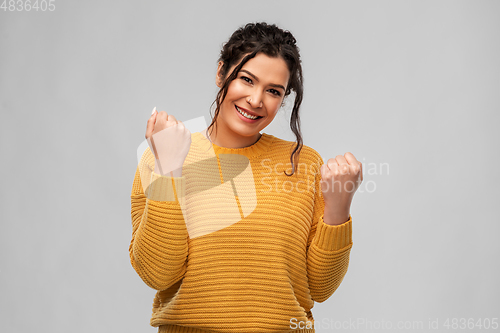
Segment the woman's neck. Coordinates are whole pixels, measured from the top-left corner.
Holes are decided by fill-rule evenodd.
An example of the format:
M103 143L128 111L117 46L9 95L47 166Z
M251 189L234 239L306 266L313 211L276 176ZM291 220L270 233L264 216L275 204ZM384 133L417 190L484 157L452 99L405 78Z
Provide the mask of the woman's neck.
M208 132L208 128L202 131L203 136L208 139L210 136L210 141L214 144L220 147L237 149L240 148L244 148L252 145L259 141L259 140L262 135L263 134L257 133L255 137L250 137L234 136L224 135L220 131L218 135L214 129L209 135Z

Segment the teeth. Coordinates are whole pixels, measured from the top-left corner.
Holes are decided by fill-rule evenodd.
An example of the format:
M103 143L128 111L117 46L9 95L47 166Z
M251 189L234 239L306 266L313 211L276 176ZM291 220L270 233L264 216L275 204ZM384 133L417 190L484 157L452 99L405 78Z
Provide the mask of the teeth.
M236 108L240 114L241 114L245 117L249 119L255 119L259 118L257 116L253 116L246 113L240 109L236 106Z

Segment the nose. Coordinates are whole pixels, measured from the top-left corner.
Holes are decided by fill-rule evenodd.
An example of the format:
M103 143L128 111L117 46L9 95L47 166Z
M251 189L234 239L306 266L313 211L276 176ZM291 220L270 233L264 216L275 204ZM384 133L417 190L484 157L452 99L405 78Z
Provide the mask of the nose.
M252 108L262 108L263 104L262 99L262 93L257 91L247 97L247 103L251 105Z

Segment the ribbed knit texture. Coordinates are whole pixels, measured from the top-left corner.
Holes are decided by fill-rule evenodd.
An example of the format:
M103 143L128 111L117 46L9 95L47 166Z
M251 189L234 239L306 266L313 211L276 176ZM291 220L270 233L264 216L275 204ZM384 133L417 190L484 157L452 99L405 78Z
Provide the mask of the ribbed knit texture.
M253 174L257 206L248 214L243 214L243 207L248 198L235 198L243 218L219 230L191 238L192 230L187 228L182 209L186 191L186 184L196 185L197 178L186 176L172 178L154 174L154 157L148 147L135 174L131 196L132 238L129 249L132 266L146 284L158 291L153 302L153 312L150 324L159 328L159 332L180 332L191 333L214 332L284 332L311 333L314 329L291 330L294 323L314 321L311 310L315 302L322 302L329 298L339 286L347 271L352 240L352 218L338 226L326 225L323 220L324 203L320 185L322 157L313 149L304 145L300 154L299 168L292 177L286 176L282 171L291 172L290 156L295 144L264 133L256 143L249 147L233 149L213 145L200 133L192 133L192 145L186 161L194 159L212 146L220 165L224 154L239 154L248 158ZM198 205L198 209L215 209L218 200L207 200ZM228 173L219 168L221 185L225 182L224 177ZM154 180L144 191L143 184L145 179Z

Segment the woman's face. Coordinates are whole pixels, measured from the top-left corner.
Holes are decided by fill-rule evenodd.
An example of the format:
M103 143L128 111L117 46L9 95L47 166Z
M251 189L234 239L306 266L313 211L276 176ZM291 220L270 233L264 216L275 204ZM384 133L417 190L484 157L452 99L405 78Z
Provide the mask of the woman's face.
M280 57L275 58L259 53L253 58L246 62L236 77L229 85L226 97L221 105L217 121L217 137L222 136L226 142L230 140L242 143L248 141L250 145L261 137L259 132L272 122L282 103L290 75L286 62ZM220 71L223 63L219 63L216 80L217 86L222 87L222 81ZM228 72L227 77L236 66L235 64ZM248 119L252 118L259 117L256 119Z

